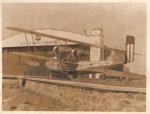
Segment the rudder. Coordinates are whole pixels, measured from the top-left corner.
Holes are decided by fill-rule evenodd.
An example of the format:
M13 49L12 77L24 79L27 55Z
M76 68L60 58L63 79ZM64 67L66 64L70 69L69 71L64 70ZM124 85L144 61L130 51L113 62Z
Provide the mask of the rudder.
M135 41L135 37L133 36L127 35L126 38L126 43L125 50L126 48L125 61L127 63L129 63L134 61L134 55Z

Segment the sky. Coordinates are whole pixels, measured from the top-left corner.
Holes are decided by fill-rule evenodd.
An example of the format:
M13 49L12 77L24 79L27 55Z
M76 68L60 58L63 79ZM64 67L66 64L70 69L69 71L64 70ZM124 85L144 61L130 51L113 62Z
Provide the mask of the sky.
M3 39L9 38L9 37L19 33L5 29L6 26L11 26L24 28L29 29L36 29L51 28L68 31L80 33L84 34L83 30L87 30L89 35L91 34L91 29L96 28L103 27L104 32L105 44L111 47L116 48L125 49L125 39L126 35L131 35L135 36L135 52L141 54L141 56L136 56L135 61L132 65L132 70L135 72L144 73L145 75L146 69L146 42L146 3L2 3L2 33Z

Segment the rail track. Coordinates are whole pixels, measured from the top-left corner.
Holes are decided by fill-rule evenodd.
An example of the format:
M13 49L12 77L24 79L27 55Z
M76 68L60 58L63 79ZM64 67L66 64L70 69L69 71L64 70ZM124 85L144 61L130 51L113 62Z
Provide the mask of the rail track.
M146 93L146 88L144 87L140 87L133 85L135 86L129 86L131 85L129 84L133 82L127 83L126 84L128 85L122 84L123 85L115 84L118 82L115 82L111 84L106 84L110 82L111 81L105 81L105 83L101 81L102 82L98 84L96 83L86 83L86 80L85 82L81 82L81 80L79 81L73 81L75 80L71 81L63 80L49 79L34 77L35 78L31 77L17 76L3 76L3 79L16 79L21 80L21 83L26 83L23 81L30 81L34 82L43 83L55 85L62 86L67 86L80 88L94 90L103 91L107 91L122 92L129 92L142 93ZM123 83L125 82L121 82L119 83Z

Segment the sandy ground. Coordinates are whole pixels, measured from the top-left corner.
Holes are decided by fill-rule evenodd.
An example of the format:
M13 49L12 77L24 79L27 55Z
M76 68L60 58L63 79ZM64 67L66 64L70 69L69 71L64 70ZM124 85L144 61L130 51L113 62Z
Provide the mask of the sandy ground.
M64 110L66 109L64 104L62 104L59 100L50 98L48 97L37 94L29 90L25 90L25 89L18 86L15 81L7 82L8 81L3 81L3 110L8 111L32 111L37 110L35 111L45 110L49 110L53 111L58 110Z
M50 97L37 94L32 91L19 87L19 85L15 82L17 81L11 81L3 80L3 103L2 107L4 111L48 111L89 111L87 107L81 109L79 105L78 106L74 105L74 107L70 106L67 102L65 103L60 101L62 100L58 99L55 99ZM100 99L99 101L95 101L97 99L94 99L95 97L86 100L91 100L91 102L94 102L92 111L141 111L145 111L146 105L146 95L141 93L122 93L106 92L108 93L103 93L98 96ZM96 108L97 106L98 108L98 109Z

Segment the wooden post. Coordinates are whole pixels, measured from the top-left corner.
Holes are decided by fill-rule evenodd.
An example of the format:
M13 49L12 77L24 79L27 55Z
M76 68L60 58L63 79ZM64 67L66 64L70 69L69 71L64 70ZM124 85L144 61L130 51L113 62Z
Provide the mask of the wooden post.
M125 80L129 81L131 77L130 68L125 65L127 64L124 64L123 69L123 76L127 79Z

